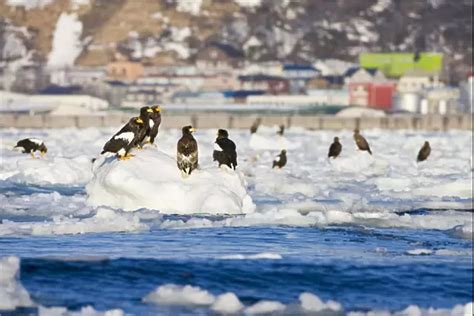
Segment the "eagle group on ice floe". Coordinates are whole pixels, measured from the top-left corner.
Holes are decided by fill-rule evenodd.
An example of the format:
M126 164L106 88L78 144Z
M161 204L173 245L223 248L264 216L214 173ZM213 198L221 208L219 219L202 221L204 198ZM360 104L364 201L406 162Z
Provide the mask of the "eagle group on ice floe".
M151 106L145 106L141 108L139 116L131 118L104 146L101 154L110 153L114 153L118 160L127 160L135 156L129 152L133 149L142 149L144 145L149 144L153 145L158 133L161 122L161 108L158 104ZM177 166L184 176L189 176L194 170L198 168L198 145L196 140L193 135L195 129L190 125L182 127L182 136L177 143ZM219 167L224 165L231 169L235 170L237 166L237 153L235 143L230 139L227 130L219 128L214 145L213 160L218 162ZM35 152L39 150L41 158L46 154L47 148L42 140L35 138L28 138L18 141L14 149L21 148L23 153L31 154L35 159ZM355 128L353 136L356 145L360 151L367 151L371 156L372 154L368 141L361 135L359 130ZM334 137L333 143L329 146L328 158L336 159L342 151L342 145L338 137ZM286 165L287 161L286 149L282 149L273 162L272 167L281 169ZM417 162L425 161L429 156L431 152L431 148L429 142L425 141L417 156ZM261 118L257 118L250 128L250 133L255 135L261 123ZM285 129L285 125L280 125L277 134L283 136Z

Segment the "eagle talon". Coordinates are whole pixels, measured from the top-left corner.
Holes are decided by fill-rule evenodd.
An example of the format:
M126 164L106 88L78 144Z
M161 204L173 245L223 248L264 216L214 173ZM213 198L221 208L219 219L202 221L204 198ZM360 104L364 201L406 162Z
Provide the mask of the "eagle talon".
M136 155L129 154L127 154L123 156L119 156L118 159L119 160L123 161L124 160L128 160L135 156Z

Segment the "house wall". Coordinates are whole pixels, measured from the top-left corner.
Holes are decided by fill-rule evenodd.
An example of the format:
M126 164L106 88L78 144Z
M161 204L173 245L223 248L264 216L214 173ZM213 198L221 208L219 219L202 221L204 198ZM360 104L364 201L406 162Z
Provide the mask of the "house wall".
M390 84L370 84L368 91L368 105L371 107L386 110L392 109L393 100L393 96L395 89L394 85Z
M119 80L132 81L136 80L143 75L144 71L143 65L140 63L128 61L117 61L109 64L106 68L106 73L109 78Z

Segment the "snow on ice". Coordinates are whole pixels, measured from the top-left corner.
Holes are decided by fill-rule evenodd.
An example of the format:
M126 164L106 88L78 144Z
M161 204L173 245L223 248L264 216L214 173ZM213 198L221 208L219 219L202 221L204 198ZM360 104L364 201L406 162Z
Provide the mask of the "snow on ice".
M472 210L471 134L463 131L435 132L390 131L372 130L363 131L374 152L373 156L356 149L351 132L309 131L290 127L282 138L276 134L277 127L262 127L252 137L247 130L230 130L230 138L237 144L238 164L237 172L218 167L212 160L212 154L216 130L201 130L196 133L200 155L200 168L186 178L182 178L175 161L177 139L181 136L179 130L161 130L157 142L158 148L150 147L134 151L135 157L126 161L118 161L112 157L99 157L98 153L116 129L81 129L24 130L6 129L0 131L1 146L0 187L9 194L1 195L3 222L0 226L0 233L5 235L86 233L97 231L135 231L152 228L143 218L154 212L153 228L172 229L237 226L257 226L280 225L301 226L356 225L421 229L433 229L449 231L462 238L472 239L472 213L458 210ZM35 137L44 140L49 149L45 159L36 159L11 150L17 140L26 137ZM272 161L283 147L277 139L284 139L288 152L288 164L281 170L271 169ZM327 160L327 150L334 136L339 136L343 145L341 156L334 160ZM424 140L430 140L433 150L427 162L415 163L416 155ZM233 216L209 217L195 216L194 213L229 214ZM163 213L189 214L188 217L165 217ZM114 220L102 219L106 213ZM421 209L427 211L411 213ZM93 157L99 158L92 164Z
M164 213L187 214L198 213L221 214L239 214L253 211L253 204L245 188L245 181L240 173L215 166L196 170L188 178L183 178L177 167L175 158L157 149L149 147L136 153L136 157L127 161L119 161L111 157L103 157L94 163L94 177L86 188L88 195L88 202L95 207L103 205L130 211L145 208L159 210Z

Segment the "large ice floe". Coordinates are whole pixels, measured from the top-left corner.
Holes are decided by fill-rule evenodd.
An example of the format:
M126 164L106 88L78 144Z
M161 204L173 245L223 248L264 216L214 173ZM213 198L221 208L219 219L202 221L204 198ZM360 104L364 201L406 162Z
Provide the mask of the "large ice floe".
M246 191L244 178L240 173L226 168L211 167L197 169L188 177L184 178L177 167L175 158L153 147L147 147L143 150L135 152L136 157L126 161L120 161L112 157L102 157L94 163L94 177L87 186L88 202L93 206L106 206L131 211L143 208L158 210L163 213L187 214L196 213L221 214L239 214L253 211L253 203Z

